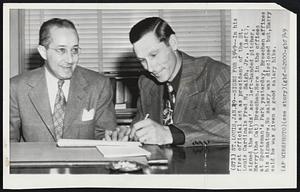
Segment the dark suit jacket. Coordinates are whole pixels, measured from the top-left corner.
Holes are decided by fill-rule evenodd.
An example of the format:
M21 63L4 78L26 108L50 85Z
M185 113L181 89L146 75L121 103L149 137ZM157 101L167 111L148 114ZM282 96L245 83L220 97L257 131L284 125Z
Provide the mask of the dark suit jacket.
M230 67L222 63L207 57L194 58L184 53L179 51L182 56L183 66L179 87L176 96L176 101L174 113L174 125L181 130L182 130L185 136L185 142L182 146L188 146L203 145L203 143L225 143L229 142L230 130ZM149 113L151 119L162 124L163 96L163 85L157 82L153 77L142 75L139 80L140 97L137 105L138 111L133 123L143 119L145 114Z
M96 72L77 66L70 81L70 86L65 115L64 123L63 138L82 139L99 139L103 138L105 129L114 129L116 126L115 112L113 102L113 92L109 79ZM10 81L10 141L28 141L32 142L45 141L55 141L55 136L46 82L45 72L45 68L43 67L13 77ZM94 108L95 113L93 117L87 119L87 121L82 121L83 109L89 111Z

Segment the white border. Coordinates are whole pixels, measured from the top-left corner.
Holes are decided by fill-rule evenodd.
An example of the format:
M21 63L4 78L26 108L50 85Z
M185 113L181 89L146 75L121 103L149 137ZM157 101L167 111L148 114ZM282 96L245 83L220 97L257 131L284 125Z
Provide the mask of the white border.
M75 3L69 4L65 3L61 3L57 6L59 4L51 3L36 3L32 4L26 3L4 3L4 7L10 9L45 9L46 6L48 10L49 9L60 9L64 8L71 9L261 9L265 8L272 9L283 9L281 6L274 3L216 3L126 3L122 4L114 3L107 3L103 4L99 3L86 3L88 4L80 3Z

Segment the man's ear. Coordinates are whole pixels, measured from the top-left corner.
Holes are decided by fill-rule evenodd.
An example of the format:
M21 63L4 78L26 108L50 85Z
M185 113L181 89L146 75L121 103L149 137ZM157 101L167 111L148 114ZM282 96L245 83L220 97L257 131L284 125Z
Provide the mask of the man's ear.
M44 46L40 45L38 45L37 49L41 57L45 60L47 60L46 48Z
M173 50L177 50L178 48L177 39L175 35L173 33L171 36L170 34L169 40L169 44L172 48Z

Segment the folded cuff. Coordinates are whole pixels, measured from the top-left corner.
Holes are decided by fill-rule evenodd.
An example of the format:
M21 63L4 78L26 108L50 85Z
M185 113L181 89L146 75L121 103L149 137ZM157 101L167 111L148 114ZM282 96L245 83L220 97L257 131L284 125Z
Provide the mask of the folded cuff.
M184 132L172 124L170 125L168 125L170 129L172 135L173 141L172 145L173 144L174 145L183 145L185 141L185 137Z

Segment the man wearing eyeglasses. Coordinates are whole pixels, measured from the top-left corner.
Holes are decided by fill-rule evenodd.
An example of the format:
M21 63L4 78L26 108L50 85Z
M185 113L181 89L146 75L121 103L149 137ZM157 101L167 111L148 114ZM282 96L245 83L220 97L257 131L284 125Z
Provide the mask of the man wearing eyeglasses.
M44 65L34 70L24 73L12 78L10 82L10 140L16 142L23 141L27 142L56 141L61 138L84 139L103 139L105 130L116 128L116 121L115 112L113 104L113 92L109 79L96 72L77 66L79 59L80 50L78 33L73 23L70 20L54 18L43 23L40 29L38 51L41 56L44 60Z

